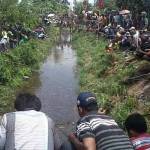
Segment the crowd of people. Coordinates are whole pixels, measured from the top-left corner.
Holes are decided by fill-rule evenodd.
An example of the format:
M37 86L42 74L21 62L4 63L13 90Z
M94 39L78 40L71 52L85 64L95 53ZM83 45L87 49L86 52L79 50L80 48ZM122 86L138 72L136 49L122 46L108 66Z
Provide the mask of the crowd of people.
M29 28L24 27L24 25L20 23L16 23L15 25L5 24L1 25L0 32L0 52L4 52L10 49L14 49L15 48L19 45L23 43L26 43L29 39L34 38L44 39L46 36L45 30L43 26L41 25L37 26L36 28L32 30Z
M5 51L9 49L9 48L12 49L16 47L22 43L23 43L29 40L31 31L29 30L31 29L28 29L24 28L22 24L18 23L14 24L16 25L6 25L6 24L1 26L0 43L0 51Z
M76 130L74 133L70 133L67 141L63 142L61 141L62 137L60 138L58 130L55 125L54 121L44 113L40 111L42 106L40 99L36 96L28 93L19 94L16 99L14 105L16 111L5 114L2 118L0 125L0 149L3 150L52 150L150 150L150 136L147 132L148 127L145 118L141 114L137 113L132 114L126 119L124 124L127 132L129 136L128 137L124 130L120 128L113 118L109 116L103 112L99 111L98 104L95 95L89 92L81 92L77 98L77 108L80 118L76 124Z
M140 58L143 58L147 60L150 60L150 42L149 21L146 12L141 12L141 13L138 18L135 19L131 12L128 10L123 10L121 11L111 11L104 14L100 14L100 13L96 11L96 12L89 11L87 12L83 11L83 20L86 26L86 30L88 31L92 31L96 32L98 36L103 35L108 39L109 43L106 49L109 52L113 51L114 49L118 48L125 52L126 53L131 52Z

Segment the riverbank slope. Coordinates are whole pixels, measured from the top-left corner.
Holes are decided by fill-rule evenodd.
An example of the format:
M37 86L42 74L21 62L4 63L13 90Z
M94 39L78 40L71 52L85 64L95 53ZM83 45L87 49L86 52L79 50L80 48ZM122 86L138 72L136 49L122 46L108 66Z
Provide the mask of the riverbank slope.
M59 33L59 29L55 27L49 27L47 30L48 38L44 40L31 39L31 40L6 53L1 53L0 56L0 68L1 72L0 73L0 101L0 110L1 114L9 111L12 110L13 106L13 101L15 97L15 93L17 88L21 87L24 83L32 74L35 70L38 70L41 63L45 58L47 55L49 51L53 46Z
M107 45L107 41L103 38L96 40L95 34L89 33L82 32L78 33L74 33L73 42L74 47L77 51L78 58L78 62L80 81L80 91L90 91L95 93L98 99L99 106L107 110L107 112L111 114L121 126L122 126L125 119L128 115L133 112L138 111L144 114L150 113L149 109L143 100L142 102L138 99L143 91L143 88L147 85L139 86L139 82L146 82L148 85L150 80L147 76L141 78L133 78L146 73L150 72L150 64L144 61L138 60L133 57L126 58L123 53L119 50L112 53L106 53L105 46ZM139 90L138 95L136 92ZM135 81L134 79L139 79ZM135 90L133 93L133 88ZM148 72L143 72L146 71ZM147 100L146 103L147 105Z

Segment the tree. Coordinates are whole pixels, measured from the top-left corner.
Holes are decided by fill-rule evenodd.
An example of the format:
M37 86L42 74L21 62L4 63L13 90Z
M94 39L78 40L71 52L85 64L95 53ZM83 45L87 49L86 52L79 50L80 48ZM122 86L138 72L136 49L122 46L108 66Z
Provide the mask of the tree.
M142 11L146 11L147 12L149 17L150 17L150 8L149 10L150 6L150 0L116 0L116 2L117 6L121 9L127 9L131 10L132 14L133 14L133 18L136 20L139 16Z
M82 12L83 11L82 2L77 2L77 0L74 4L74 10L76 14L80 15Z
M38 22L39 18L39 14L44 13L51 12L49 11L56 12L60 12L65 11L69 8L67 6L62 4L59 0L23 0L17 1L19 0L0 0L0 24L4 24L4 22L6 22L10 24L13 24L17 22L21 22L22 23L26 26L31 27L35 26Z
M8 0L0 0L0 11L6 11L10 8L8 7L15 6L16 6L18 2L18 0L10 0L12 1Z
M137 0L139 1L135 0L116 0L116 3L119 8L124 9L128 9L132 11L133 12L138 13L144 10L144 0Z

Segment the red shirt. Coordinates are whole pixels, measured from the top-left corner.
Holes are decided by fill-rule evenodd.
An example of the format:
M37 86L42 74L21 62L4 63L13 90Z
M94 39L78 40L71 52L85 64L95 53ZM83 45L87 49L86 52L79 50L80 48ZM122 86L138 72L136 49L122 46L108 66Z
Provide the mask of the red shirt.
M139 135L141 136L131 138L131 140L135 149L136 150L150 150L150 134L144 133L146 134Z

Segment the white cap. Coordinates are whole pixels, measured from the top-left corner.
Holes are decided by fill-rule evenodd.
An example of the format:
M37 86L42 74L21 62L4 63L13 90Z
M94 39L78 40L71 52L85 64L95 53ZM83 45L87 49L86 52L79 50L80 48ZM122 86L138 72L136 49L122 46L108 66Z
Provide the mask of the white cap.
M132 27L128 30L136 30L136 28L134 27Z

